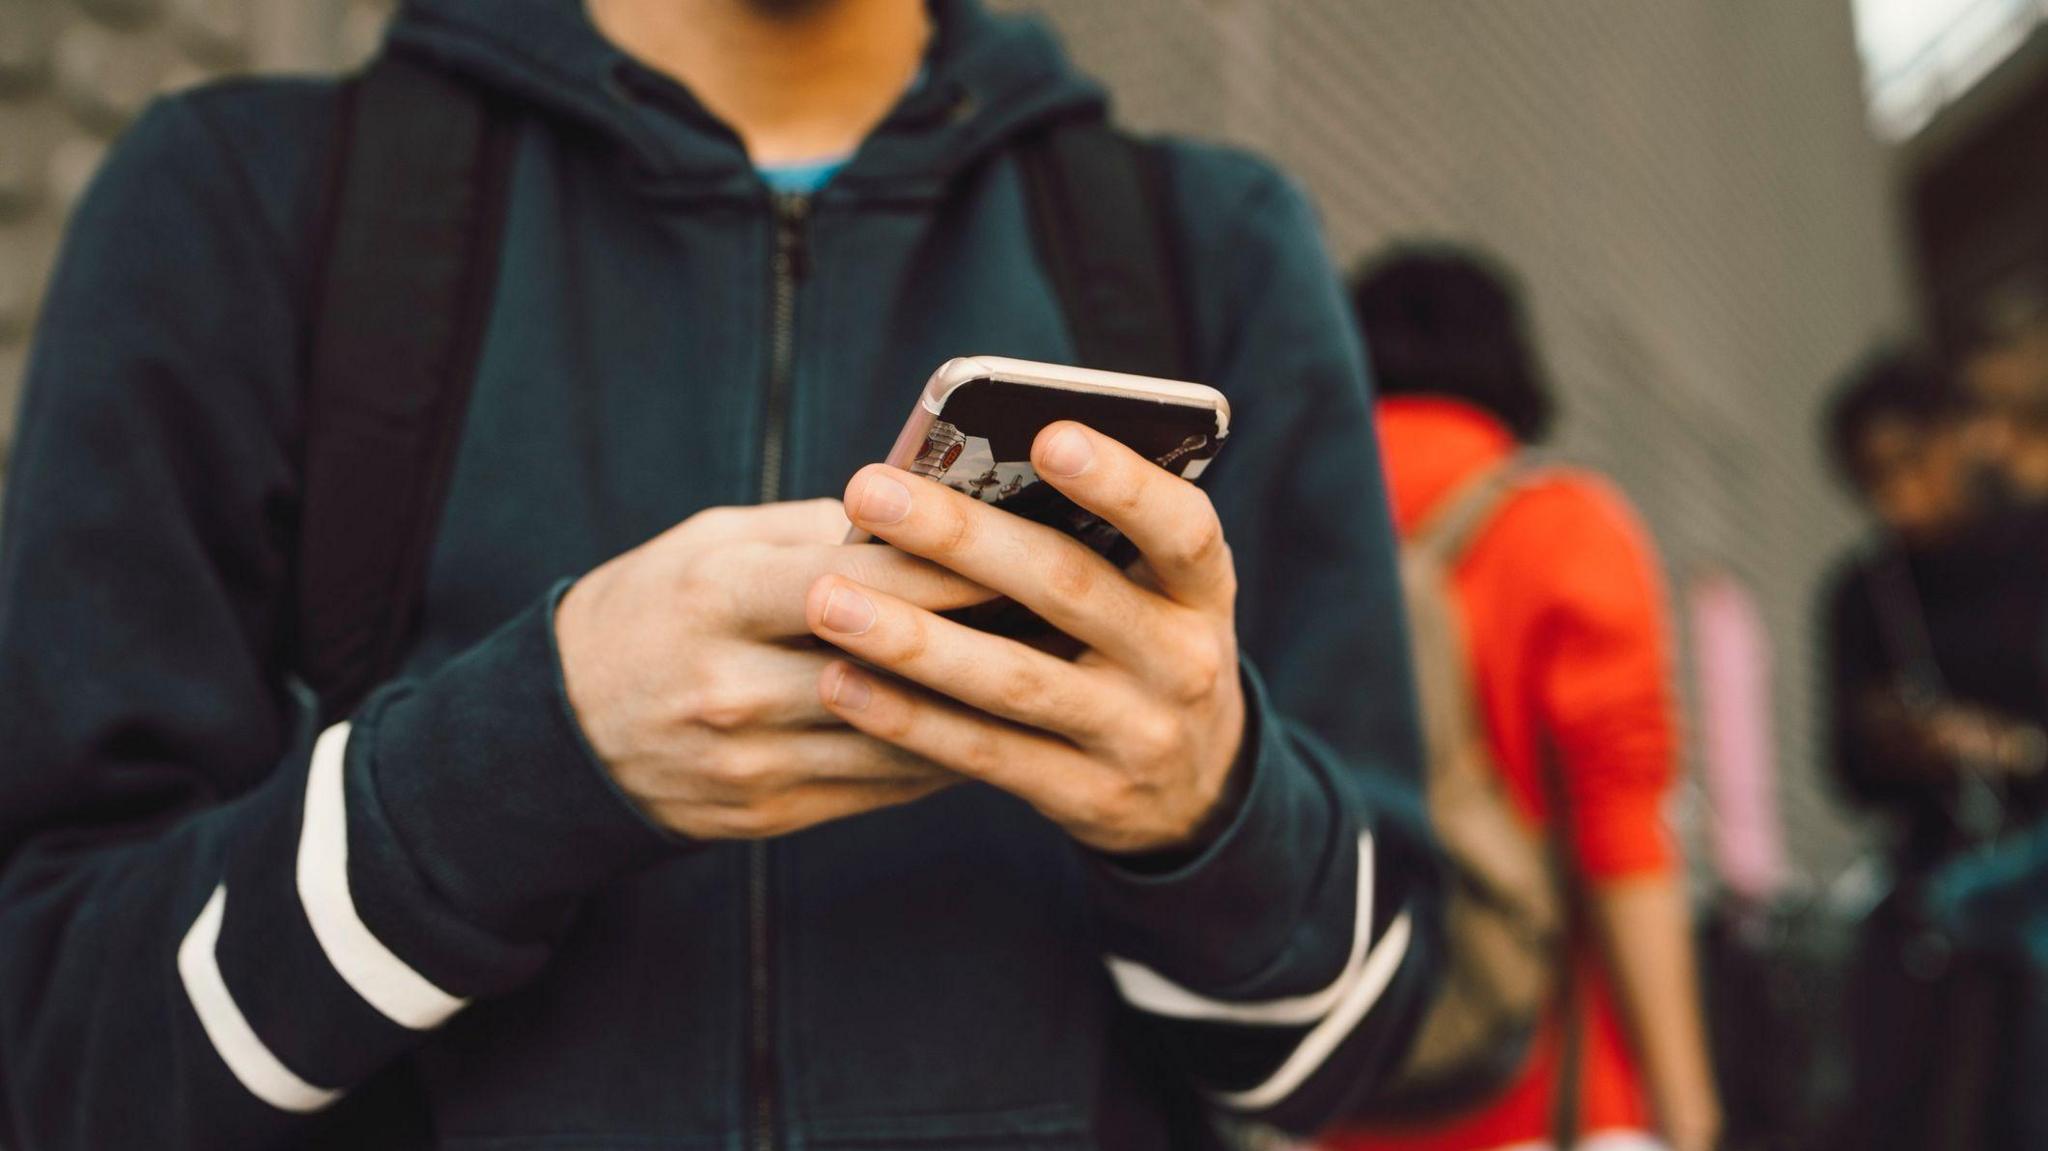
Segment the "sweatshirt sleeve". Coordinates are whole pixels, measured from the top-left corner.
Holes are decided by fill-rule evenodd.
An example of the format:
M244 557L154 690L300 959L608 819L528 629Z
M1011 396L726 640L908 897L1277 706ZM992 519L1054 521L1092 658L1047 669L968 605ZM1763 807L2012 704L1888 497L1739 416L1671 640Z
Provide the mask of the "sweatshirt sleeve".
M1918 764L1903 741L1885 739L1875 705L1900 700L1896 675L1882 638L1881 624L1872 590L1873 566L1851 561L1834 572L1823 598L1826 654L1819 689L1826 708L1827 762L1833 781L1845 799L1870 810L1905 809L1940 799L1942 790L1937 777Z
M502 993L540 970L585 889L675 849L611 785L585 747L562 694L547 596L432 677L379 690L348 722L317 732L282 660L295 488L303 278L290 255L299 221L278 205L275 170L253 175L226 144L219 92L162 101L125 138L75 216L30 363L0 543L0 1143L39 1148L252 1148L299 1142L325 1122L321 1116L477 998ZM317 165L329 116L308 89L281 100L306 137L264 152Z
M1574 865L1592 883L1666 872L1677 863L1678 854L1665 819L1663 805L1677 774L1678 737L1667 607L1653 543L1618 493L1590 478L1571 477L1544 485L1524 496L1525 533L1539 534L1547 602L1536 621L1535 661L1529 676L1540 729L1549 734L1550 750L1565 801Z
M1309 207L1297 191L1261 164L1205 150L1181 156L1182 168L1210 164L1242 179L1231 201L1209 202L1221 180L1182 179L1184 219L1228 222L1206 234L1188 228L1183 249L1197 285L1198 360L1233 401L1233 433L1205 482L1222 519L1240 577L1239 629L1249 710L1244 765L1250 784L1232 823L1200 856L1168 874L1137 874L1104 863L1097 874L1114 982L1127 1006L1153 1027L1186 1075L1224 1110L1302 1133L1325 1126L1361 1104L1402 1055L1431 988L1438 953L1438 872L1419 801L1419 749L1391 525L1360 350Z

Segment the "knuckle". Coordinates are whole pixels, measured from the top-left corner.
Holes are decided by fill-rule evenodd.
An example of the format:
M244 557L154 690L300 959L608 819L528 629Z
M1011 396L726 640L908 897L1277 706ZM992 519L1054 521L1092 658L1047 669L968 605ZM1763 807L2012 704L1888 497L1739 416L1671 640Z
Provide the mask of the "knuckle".
M715 690L698 694L688 704L687 711L691 722L698 726L722 733L729 733L749 727L758 721L761 709L758 701L742 693L728 690Z
M1170 542L1168 561L1180 567L1201 567L1211 563L1226 549L1222 527L1206 494L1195 488L1196 497L1200 500L1198 513L1188 517Z
M950 569L937 568L939 597L945 605L966 605L986 601L992 594L978 582Z
M955 500L935 501L942 510L937 515L934 537L934 552L939 555L955 555L970 551L976 546L979 530L970 509L962 508Z
M758 757L729 741L718 741L707 748L700 761L700 771L728 793L747 794L760 790L764 780L766 764Z
M998 691L998 698L1011 712L1038 711L1053 689L1043 669L1028 661L1024 661L1004 675Z
M1175 714L1163 709L1144 709L1133 713L1126 723L1124 743L1132 760L1140 764L1155 764L1170 758L1177 752L1181 741L1180 721Z
M1235 605L1239 584L1235 567L1233 554L1226 541L1223 547L1219 573L1216 579L1216 588L1219 599L1226 605Z
M779 550L768 544L752 540L738 540L711 547L701 553L693 566L701 579L727 584L744 585L769 564L774 562L774 553Z
M692 557L675 571L671 589L671 603L692 606L692 613L700 619L732 619L740 613L742 589L747 586L748 580L732 578L732 573L744 569L744 549L727 549L715 559L701 554Z
M808 499L800 502L804 512L821 526L836 534L843 534L849 526L842 499L828 496Z
M921 705L905 700L891 706L870 706L862 722L863 726L872 735L890 744L901 744L912 736L919 722ZM880 702L879 691L876 702Z
M1120 517L1139 512L1149 501L1147 497L1149 488L1148 478L1141 471L1126 477L1125 482L1114 485L1107 497L1111 509Z
M1091 788L1079 792L1071 798L1070 819L1085 827L1098 830L1107 827L1114 817L1112 804L1103 789Z
M890 548L846 549L856 553L846 558L842 574L860 584L890 592L923 607L934 610L973 602L979 591L978 584L949 568Z
M895 564L905 557L893 548L840 548L829 557L825 570L812 583L813 592L835 575L869 587L889 587L895 572Z
M736 526L739 517L743 514L741 509L733 506L714 506L697 511L683 520L677 527L678 534L721 533Z
M883 630L893 633L886 641L888 662L899 667L920 664L930 651L932 639L929 624L925 618L916 613L905 613L894 626Z
M691 565L678 573L673 590L679 603L708 605L714 612L728 612L732 605L732 591L722 582L710 577L708 573L695 565Z
M1175 664L1174 694L1183 703L1199 702L1212 696L1221 684L1225 672L1226 656L1222 642L1210 631L1192 628L1183 640L1181 652Z
M1097 573L1091 560L1093 553L1086 552L1077 545L1058 548L1047 561L1044 577L1048 590L1061 599L1072 601L1082 600L1094 590L1097 582Z
M994 731L985 725L978 725L958 745L957 753L961 761L971 772L986 773L998 769L1003 763L1004 757L1001 743Z
M738 731L744 727L750 727L756 718L756 710L751 702L726 698L714 698L701 703L696 710L696 723L702 727L708 727L714 731Z
M1077 799L1077 814L1079 821L1110 842L1121 842L1126 839L1137 820L1142 804L1134 786L1127 779L1120 779L1087 789Z
M773 837L789 830L787 818L780 812L772 808L763 806L744 806L730 809L721 816L721 822L735 837L752 839Z
M1135 510L1148 502L1147 493L1152 485L1154 466L1112 437L1105 437L1124 450L1098 451L1097 458L1104 465L1089 469L1082 478L1089 488L1089 501L1101 513L1120 513Z
M699 752L695 758L693 773L703 779L722 792L730 792L742 778L744 773L737 757L724 741L712 741Z

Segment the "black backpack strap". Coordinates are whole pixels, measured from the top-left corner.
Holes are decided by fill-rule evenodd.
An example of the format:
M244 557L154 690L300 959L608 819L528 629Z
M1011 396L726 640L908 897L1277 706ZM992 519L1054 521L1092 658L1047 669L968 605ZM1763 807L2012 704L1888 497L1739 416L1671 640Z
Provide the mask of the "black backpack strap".
M319 694L324 722L348 714L369 690L394 671L413 626L493 295L513 140L511 124L470 87L401 56L386 53L347 88L330 179L313 305L296 580L295 662L301 678Z
M1118 131L1098 115L1058 120L1023 139L1017 149L1039 259L1058 299L1081 366L1177 379L1189 379L1193 371L1162 153L1153 145ZM1232 1145L1218 1128L1216 1112L1171 1065L1150 1034L1140 1031L1126 1053L1135 1065L1131 1073L1149 1081L1167 1112L1171 1146L1199 1151ZM1098 1130L1109 1146L1116 1132Z
M1025 139L1018 148L1041 261L1055 288L1082 366L1179 379L1188 378L1191 364L1169 220L1162 155L1156 147L1118 131L1096 115L1058 120Z

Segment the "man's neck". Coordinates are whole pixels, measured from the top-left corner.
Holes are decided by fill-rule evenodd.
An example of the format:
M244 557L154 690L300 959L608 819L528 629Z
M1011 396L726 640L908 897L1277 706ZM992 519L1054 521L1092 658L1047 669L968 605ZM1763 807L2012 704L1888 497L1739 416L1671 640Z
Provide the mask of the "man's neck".
M930 31L924 0L647 0L586 0L590 16L601 33L632 57L682 83L709 111L737 132L755 164L770 165L848 154L879 123L916 76Z

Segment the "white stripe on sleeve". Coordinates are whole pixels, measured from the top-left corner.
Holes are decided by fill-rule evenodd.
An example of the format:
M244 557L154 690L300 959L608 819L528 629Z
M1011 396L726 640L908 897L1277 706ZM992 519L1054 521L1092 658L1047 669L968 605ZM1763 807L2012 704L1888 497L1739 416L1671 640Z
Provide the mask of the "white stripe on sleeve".
M1403 911L1390 925L1361 970L1360 977L1348 989L1334 1010L1319 1023L1272 1076L1262 1083L1244 1091L1215 1093L1214 1098L1223 1105L1247 1112L1263 1110L1279 1103L1313 1075L1368 1013L1399 968L1409 945L1412 928L1409 912Z
M179 973L204 1033L235 1078L253 1095L279 1110L303 1114L318 1111L336 1102L343 1092L312 1086L285 1067L261 1041L233 999L220 972L216 950L225 910L226 887L218 886L184 938L176 955Z
M1106 960L1121 996L1135 1008L1163 1018L1263 1026L1313 1026L1278 1069L1265 1081L1244 1091L1215 1093L1220 1104L1243 1111L1260 1111L1278 1104L1316 1072L1370 1011L1400 967L1410 944L1413 927L1409 912L1400 913L1376 944L1371 938L1376 882L1373 842L1369 832L1360 833L1353 939L1345 964L1330 984L1313 993L1254 1002L1230 1002L1202 996L1170 981L1149 967L1116 957Z
M350 725L342 722L324 731L315 743L306 789L304 819L296 866L297 888L314 935L335 971L370 1005L397 1024L415 1031L438 1026L469 1002L443 991L391 952L361 920L351 894L348 871L348 834L344 763Z
M1357 982L1366 966L1374 904L1375 870L1372 838L1369 831L1360 834L1353 941L1343 968L1328 986L1310 994L1249 1003L1233 1003L1204 997L1177 985L1147 966L1112 956L1106 960L1117 988L1126 1002L1149 1014L1172 1019L1279 1026L1311 1024L1326 1017Z

